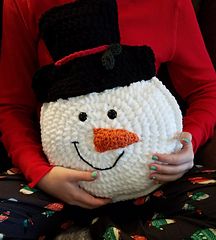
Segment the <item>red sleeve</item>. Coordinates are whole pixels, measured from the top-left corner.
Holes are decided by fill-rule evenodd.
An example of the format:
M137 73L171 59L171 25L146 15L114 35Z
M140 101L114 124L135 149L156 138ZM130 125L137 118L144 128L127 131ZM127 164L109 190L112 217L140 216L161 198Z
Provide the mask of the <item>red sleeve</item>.
M4 1L3 22L3 30L2 49L0 61L0 130L2 134L2 140L15 166L21 169L28 181L30 181L30 186L34 186L52 167L47 163L42 151L40 140L40 133L33 123L33 116L36 111L36 101L31 86L33 73L34 73L37 67L37 61L36 38L29 26L30 18L27 1L19 0L19 6L15 0Z
M177 91L186 102L188 106L187 112L184 118L184 131L187 131L191 133L193 137L193 141L194 151L196 151L198 147L205 143L209 137L213 135L214 128L216 124L216 74L204 44L192 5L190 0L180 0L178 8L178 17L175 41L176 42L174 54L168 66L171 78Z

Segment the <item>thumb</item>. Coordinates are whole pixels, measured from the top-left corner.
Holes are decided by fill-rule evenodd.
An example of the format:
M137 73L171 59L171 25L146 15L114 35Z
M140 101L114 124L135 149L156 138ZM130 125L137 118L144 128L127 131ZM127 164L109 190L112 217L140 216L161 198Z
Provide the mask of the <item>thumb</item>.
M98 172L96 171L87 171L73 170L73 173L71 173L71 179L74 181L94 181L98 176Z

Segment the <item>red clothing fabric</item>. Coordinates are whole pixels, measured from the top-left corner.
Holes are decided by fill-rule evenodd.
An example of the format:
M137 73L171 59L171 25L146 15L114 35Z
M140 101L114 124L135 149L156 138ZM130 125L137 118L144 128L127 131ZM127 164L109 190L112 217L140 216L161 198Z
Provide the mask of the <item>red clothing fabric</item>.
M184 130L192 133L194 151L208 139L212 135L216 120L216 75L205 47L190 0L121 0L117 0L121 40L121 44L138 45L145 44L151 46L155 53L157 70L162 62L168 62L169 71L175 88L178 93L188 104L188 110L184 120ZM41 14L52 7L71 2L71 0L6 0L4 4L2 50L0 66L0 130L2 134L2 140L15 165L20 168L32 187L52 168L47 162L41 147L39 130L35 127L32 117L36 110L38 105L31 87L32 77L38 67L53 62L38 33L38 22Z

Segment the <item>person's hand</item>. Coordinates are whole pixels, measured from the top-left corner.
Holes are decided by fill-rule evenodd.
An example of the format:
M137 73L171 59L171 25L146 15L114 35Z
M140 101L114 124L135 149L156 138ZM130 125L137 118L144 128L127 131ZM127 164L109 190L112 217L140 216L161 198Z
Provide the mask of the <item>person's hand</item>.
M112 201L109 199L97 198L91 195L79 187L79 181L94 181L97 177L97 173L95 172L79 171L65 168L56 166L41 179L38 184L38 187L47 193L71 205L74 205L90 209L96 208L104 205Z
M178 179L183 176L186 172L192 168L194 164L193 159L194 161L194 156L192 144L191 142L192 138L191 134L187 132L182 132L180 136L180 141L182 144L182 149L176 153L170 154L156 154L152 156L153 161L149 166L150 170L152 170L152 171L149 177L157 183L162 183L167 182L174 181Z

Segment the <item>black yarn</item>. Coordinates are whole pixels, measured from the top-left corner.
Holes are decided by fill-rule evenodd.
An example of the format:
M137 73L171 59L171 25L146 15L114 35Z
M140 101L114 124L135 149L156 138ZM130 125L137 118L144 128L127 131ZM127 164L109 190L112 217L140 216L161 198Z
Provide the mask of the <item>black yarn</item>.
M39 22L40 33L51 55L55 61L60 59L72 53L82 50L84 50L100 46L106 44L120 42L120 37L118 25L118 14L116 0L78 0L75 2L52 8L43 14Z
M111 69L110 70L114 68L115 64L115 56L119 55L121 53L122 49L120 44L114 44L110 45L107 51L103 54L102 59L102 64L107 70Z
M154 54L151 48L147 46L128 46L122 45L122 50L120 54L115 56L115 64L113 69L106 69L102 64L102 60L103 52L78 58L70 61L60 67L56 68L53 66L44 67L35 74L33 81L33 87L39 100L43 102L48 102L55 101L60 98L65 99L72 97L83 95L93 92L101 92L107 89L123 86L129 86L131 83L150 79L156 74L155 65L155 59Z

